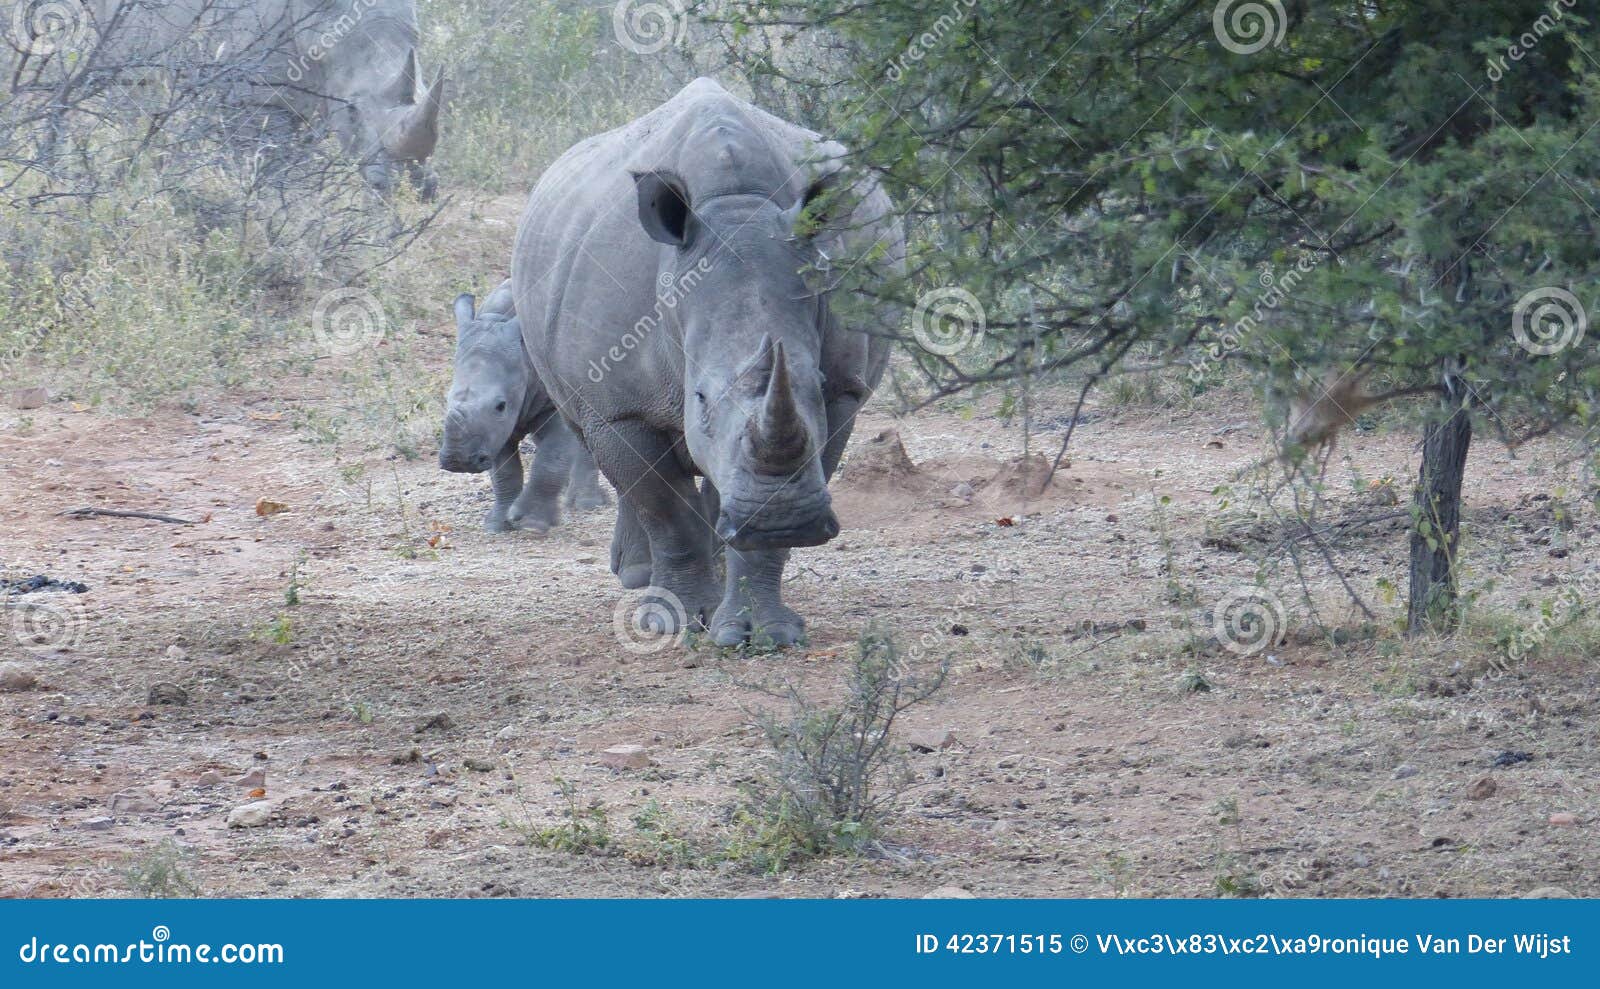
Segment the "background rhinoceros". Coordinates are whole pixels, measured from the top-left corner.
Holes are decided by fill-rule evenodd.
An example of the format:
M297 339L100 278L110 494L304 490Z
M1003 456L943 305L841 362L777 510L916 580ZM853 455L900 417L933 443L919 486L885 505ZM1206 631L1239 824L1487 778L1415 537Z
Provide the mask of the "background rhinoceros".
M905 244L886 195L868 178L847 189L839 171L844 148L738 100L711 79L699 79L635 122L577 145L553 165L537 185L524 212L513 257L514 292L529 351L556 404L581 434L620 495L616 565L627 564L628 526L638 525L648 537L651 583L658 589L639 610L646 625L670 634L686 623L706 622L719 645L755 640L788 645L803 636L803 621L780 601L781 574L792 547L821 544L839 532L826 485L846 446L856 413L882 375L890 343L839 321L824 292L808 285L801 271L876 243L880 262L901 268ZM809 204L846 200L819 230L802 214ZM713 541L727 545L726 579L720 589L713 568Z
M427 196L433 192L437 180L425 164L437 145L439 112L444 92L442 71L425 87L418 73L416 5L410 0L90 0L87 21L52 36L9 38L20 60L18 78L73 79L116 77L127 89L188 87L224 89L230 105L246 109L218 125L244 131L251 102L262 108L254 117L331 129L372 187L387 190L398 176L407 172ZM268 142L283 135L267 133Z

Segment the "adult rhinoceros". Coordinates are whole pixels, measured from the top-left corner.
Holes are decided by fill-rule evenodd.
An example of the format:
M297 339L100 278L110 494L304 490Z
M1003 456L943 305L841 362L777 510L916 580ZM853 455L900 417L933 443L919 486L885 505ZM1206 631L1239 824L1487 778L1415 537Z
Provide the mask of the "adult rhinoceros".
M639 614L646 629L673 635L684 621L706 624L718 645L754 640L790 645L803 635L803 620L780 601L780 581L791 548L823 544L839 532L826 485L846 446L857 411L882 377L889 341L842 324L801 273L876 245L873 256L902 269L905 245L886 195L868 178L819 200L842 205L819 226L807 208L842 180L843 147L740 101L710 79L697 79L657 109L629 124L578 144L554 164L534 189L521 222L512 260L515 299L530 354L557 405L582 436L621 496L614 562L626 586L655 585ZM728 552L725 583L717 587L711 527Z
M348 154L358 161L367 184L386 191L404 171L429 195L437 181L425 164L437 143L439 112L444 92L442 70L425 89L420 84L417 61L418 25L413 0L89 0L58 17L87 16L87 23L46 22L32 25L25 17L12 18L8 39L24 58L48 64L53 55L61 73L118 75L126 85L147 85L166 75L165 85L201 89L207 85L239 88L240 80L216 64L244 66L249 85L246 99L259 99L306 123L325 121ZM237 103L241 94L231 91L226 98Z

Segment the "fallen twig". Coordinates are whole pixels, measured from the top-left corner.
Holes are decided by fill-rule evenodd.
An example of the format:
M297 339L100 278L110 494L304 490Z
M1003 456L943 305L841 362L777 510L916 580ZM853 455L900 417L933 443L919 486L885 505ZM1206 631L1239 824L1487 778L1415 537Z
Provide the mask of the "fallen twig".
M192 525L199 524L199 520L184 519L158 513L88 507L82 507L57 513L59 517L79 518L104 517L142 519L180 525Z

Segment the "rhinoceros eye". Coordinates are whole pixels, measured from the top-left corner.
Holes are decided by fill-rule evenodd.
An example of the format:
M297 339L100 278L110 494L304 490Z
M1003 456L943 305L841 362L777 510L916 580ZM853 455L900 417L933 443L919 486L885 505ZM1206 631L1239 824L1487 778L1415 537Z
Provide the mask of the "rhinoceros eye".
M503 413L507 407L507 403L503 400L497 404L495 412L499 413Z

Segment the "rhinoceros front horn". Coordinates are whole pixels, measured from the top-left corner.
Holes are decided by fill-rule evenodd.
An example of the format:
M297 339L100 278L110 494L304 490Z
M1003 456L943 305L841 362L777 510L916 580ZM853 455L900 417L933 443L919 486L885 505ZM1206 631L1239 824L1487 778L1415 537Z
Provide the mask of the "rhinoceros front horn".
M773 343L765 339L757 362L771 362L771 371L759 416L751 418L748 428L749 448L756 467L764 473L787 474L800 469L807 461L811 452L809 438L794 395L792 383L782 342Z
M436 146L438 135L437 124L445 90L444 74L441 66L420 102L397 108L398 121L386 131L384 142L385 149L392 158L399 160L421 161L430 156ZM403 77L414 79L415 67L414 51L408 56L407 67L402 72Z

